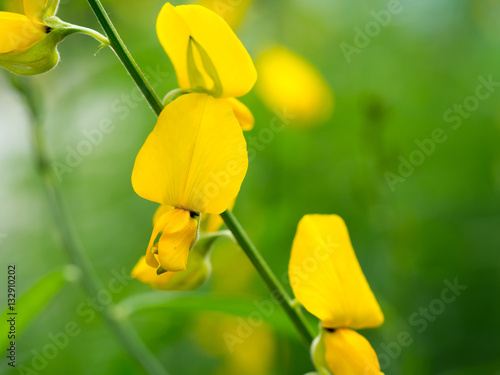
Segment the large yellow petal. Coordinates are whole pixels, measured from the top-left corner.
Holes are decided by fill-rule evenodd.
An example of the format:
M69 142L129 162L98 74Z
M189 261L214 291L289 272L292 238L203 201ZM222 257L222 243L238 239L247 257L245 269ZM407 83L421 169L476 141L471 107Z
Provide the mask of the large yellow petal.
M338 215L306 215L300 220L293 244L289 267L290 282L297 300L301 302L308 311L320 319L324 327L333 328L347 327L356 329L379 326L383 323L383 314L368 284L359 264L351 244L348 232L344 222Z
M379 362L375 352L368 341L361 334L349 329L337 329L333 332L324 332L324 338L326 351L325 355L327 364L334 375L384 375L380 370Z
M42 18L42 14L44 9L46 6L48 0L24 0L24 10L26 15L32 22L37 23L35 22L41 23L43 22Z
M44 32L43 27L34 24L25 16L20 14L7 12L0 12L0 53L5 53L17 51L21 52L27 49L34 44L45 38L47 34Z
M190 88L187 65L187 53L189 38L191 37L202 46L212 61L222 84L222 92L221 97L239 97L250 91L258 77L251 58L245 48L225 21L217 14L199 5L183 5L175 7L166 2L159 15L157 21L157 32L159 39L175 68L179 86L183 88ZM197 64L198 70L202 73L206 83L211 82L198 59ZM211 84L206 90L212 89Z
M227 209L238 193L248 167L248 159L245 140L241 129L230 107L206 94L188 94L180 97L168 105L161 113L156 126L141 149L136 159L132 175L132 184L137 194L146 199L175 207L197 212L219 214Z
M224 101L226 103L232 108L235 115L243 131L247 131L252 129L254 125L255 121L254 117L252 113L247 106L240 101L235 98L221 98L220 101Z
M257 69L259 76L257 87L257 92L268 107L272 110L285 111L294 117L293 123L304 125L311 125L325 120L330 116L333 109L333 93L325 80L314 66L302 57L282 47L275 47L261 54L257 60Z

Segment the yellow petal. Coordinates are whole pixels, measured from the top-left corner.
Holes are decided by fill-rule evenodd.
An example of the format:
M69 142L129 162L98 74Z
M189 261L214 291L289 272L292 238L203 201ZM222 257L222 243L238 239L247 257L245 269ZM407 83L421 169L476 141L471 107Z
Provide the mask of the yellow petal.
M143 255L132 271L131 275L143 283L150 285L154 289L169 291L169 290L182 291L193 290L198 288L206 281L210 274L211 268L209 261L205 259L204 254L196 254L196 245L188 258L186 270L179 272L165 272L159 275L156 273L157 269L148 265Z
M321 320L324 327L333 328L349 327L355 329L379 326L383 323L383 314L368 284L359 264L351 244L348 232L344 222L338 215L306 215L300 220L293 244L289 267L290 282L297 300L301 302L307 310Z
M160 41L174 66L180 88L190 88L187 66L187 53L189 38L191 37L202 46L212 61L222 84L222 92L221 97L239 97L249 92L255 83L257 74L251 58L245 48L225 21L215 13L199 5L183 5L175 7L168 3L162 8L157 20L157 33ZM207 85L206 89L209 90L213 87L207 83L211 82L198 58L197 65L198 69L203 75Z
M247 131L253 128L255 122L254 117L252 113L247 106L240 101L235 98L223 98L218 100L225 102L232 108L235 115L243 131Z
M131 276L152 287L156 289L164 290L164 287L169 284L169 282L178 272L167 272L157 275L156 268L149 266L146 261L143 255L133 269L131 275Z
M205 214L201 216L200 226L201 230L205 233L210 233L217 232L223 224L224 223L220 215L212 214ZM235 200L233 200L227 209L233 210L231 209L234 207L235 201Z
M364 337L358 333L349 329L337 329L333 332L325 332L324 337L326 351L325 355L327 364L334 375L384 375L380 370L379 362L375 352L368 341Z
M155 226L159 219L161 217L167 212L173 209L174 209L174 207L166 205L160 205L155 212L153 218L153 226Z
M33 22L36 23L36 22L41 23L43 22L42 18L42 14L44 9L46 6L48 0L24 0L24 8L26 16Z
M165 271L184 271L186 268L190 249L194 244L196 240L198 224L197 220L191 217L191 212L180 209L174 209L163 215L167 217L165 228L163 227L161 236L157 246L158 250L157 258L159 263Z
M205 94L187 94L178 98L168 105L160 115L157 125L144 144L136 159L132 176L132 184L137 194L146 199L175 207L197 212L219 214L227 209L238 193L248 167L248 159L245 139L233 112L229 106Z
M44 31L42 26L38 26L34 24L25 16L20 14L7 12L0 12L0 53L6 53L16 51L24 51L34 44L45 38L47 34Z
M259 76L257 87L257 92L267 106L272 110L285 111L294 117L293 123L306 124L312 124L326 120L330 116L333 109L333 95L332 91L324 79L315 67L302 57L282 47L275 47L261 54L257 60L257 69Z

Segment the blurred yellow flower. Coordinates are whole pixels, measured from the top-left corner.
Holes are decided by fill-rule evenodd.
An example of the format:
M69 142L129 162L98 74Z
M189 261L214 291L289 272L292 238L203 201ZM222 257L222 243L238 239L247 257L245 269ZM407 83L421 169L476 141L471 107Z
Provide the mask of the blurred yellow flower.
M346 225L338 215L306 215L301 219L293 242L289 268L290 283L297 300L312 314L321 320L326 348L326 361L335 375L349 375L380 374L380 366L371 346L362 336L347 328L358 329L380 326L384 320L382 312L365 278L352 247ZM365 367L366 360L372 367ZM370 372L363 372L368 368Z
M264 323L256 327L245 324L243 318L221 313L212 312L200 315L194 325L194 330L200 346L209 354L222 359L220 367L210 374L215 375L237 374L242 375L262 375L271 374L276 350L276 341L272 329Z
M46 19L53 16L57 10L58 0L24 0L24 14L13 13L9 12L0 12L0 66L19 74L28 75L43 73L53 68L59 60L59 56L55 48L57 44L66 36L66 33L53 28L47 24Z
M251 58L243 45L225 21L217 14L200 5L183 5L175 7L167 2L163 7L157 19L157 33L160 41L175 69L180 88L207 93L215 97L224 99L233 109L238 120L245 129L251 128L254 122L252 114L245 105L233 98L244 95L250 91L254 85L257 78L257 73Z
M230 0L200 0L199 4L211 10L216 13L224 19L234 31L240 24L249 6L254 0L236 0L238 1Z
M257 86L257 92L267 106L273 110L285 111L295 117L293 122L303 125L310 125L322 122L328 119L333 110L334 102L333 92L316 68L301 56L283 47L279 46L267 50L258 57L256 62L259 79Z
M196 241L199 213L219 214L227 209L238 193L248 167L248 159L245 140L241 129L230 107L208 95L192 93L181 96L166 107L160 115L156 126L141 149L136 159L132 175L132 185L137 194L144 198L164 205L157 214L153 231L146 253L146 262L149 266L169 271L178 271L185 270L190 249ZM161 232L161 236L157 244L154 243Z

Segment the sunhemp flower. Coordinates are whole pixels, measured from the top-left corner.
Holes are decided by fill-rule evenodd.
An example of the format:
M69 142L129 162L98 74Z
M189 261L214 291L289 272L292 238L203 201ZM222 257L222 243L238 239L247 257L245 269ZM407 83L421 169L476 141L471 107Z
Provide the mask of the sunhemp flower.
M230 106L206 94L191 93L181 96L168 105L162 112L154 129L141 149L136 159L132 175L132 185L137 194L144 198L164 205L158 214L147 250L145 259L148 265L158 269L158 273L165 271L185 271L190 249L196 242L200 213L219 214L226 210L237 196L248 167L248 158L245 141L242 130Z
M158 38L174 66L179 86L183 89L207 93L230 105L243 130L250 130L254 124L254 119L250 110L236 98L244 95L251 90L257 80L257 72L250 56L243 45L226 22L217 14L199 5L183 5L174 7L170 3L166 3L159 14L156 25Z
M338 215L306 215L300 220L293 244L289 266L290 283L297 300L312 314L321 320L322 330L320 337L324 352L324 359L331 372L335 375L381 375L378 359L372 347L365 338L353 330L380 326L384 320L382 312L365 278L352 247L347 229L343 220Z
M281 46L277 46L269 49L258 56L256 62L259 79L256 89L265 104L272 110L284 110L294 116L293 124L301 126L314 125L325 121L332 114L334 103L334 96L330 87L317 69L308 61L299 55Z

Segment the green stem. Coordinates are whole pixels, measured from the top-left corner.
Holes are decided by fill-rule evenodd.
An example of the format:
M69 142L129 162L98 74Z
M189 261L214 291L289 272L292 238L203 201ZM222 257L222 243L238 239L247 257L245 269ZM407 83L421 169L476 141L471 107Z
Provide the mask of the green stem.
M244 251L270 290L275 298L281 305L296 328L305 344L309 347L314 339L314 334L306 320L300 309L300 305L295 304L294 301L288 294L259 252L243 228L234 215L230 210L226 210L221 216L226 225L233 234L239 245Z
M137 64L129 52L99 0L88 0L89 4L96 16L107 36L111 47L127 71L130 75L148 103L157 116L162 112L163 105L160 99L156 94Z
M271 291L276 297L295 326L306 345L310 346L314 338L314 334L307 322L300 309L300 306L296 306L288 294L253 244L246 233L230 210L226 210L221 216L239 244L248 256ZM152 88L147 82L129 53L99 0L88 0L89 3L107 35L110 41L111 46L115 51L118 57L143 93L145 98L148 102L155 113L159 115L163 107L163 105Z
M50 166L45 144L41 129L41 113L35 96L32 90L23 79L17 87L24 95L33 117L32 126L32 136L38 170L43 180L50 207L55 221L62 246L67 253L72 263L80 269L82 274L81 280L84 288L89 296L93 298L97 296L99 292L105 289L96 274L87 257L84 249L72 224L55 174ZM142 366L148 374L161 375L167 375L161 364L146 347L137 333L128 321L118 316L116 305L112 303L102 307L102 315L112 332L128 351Z

